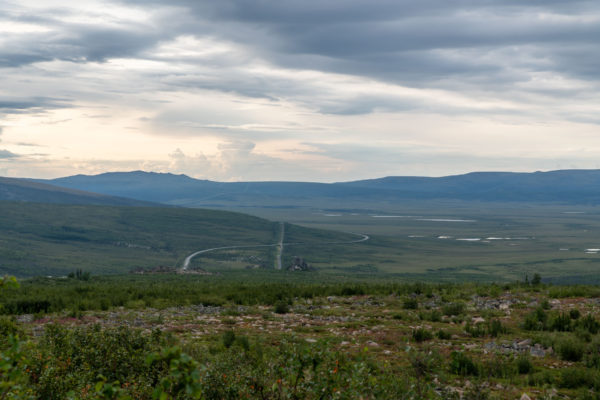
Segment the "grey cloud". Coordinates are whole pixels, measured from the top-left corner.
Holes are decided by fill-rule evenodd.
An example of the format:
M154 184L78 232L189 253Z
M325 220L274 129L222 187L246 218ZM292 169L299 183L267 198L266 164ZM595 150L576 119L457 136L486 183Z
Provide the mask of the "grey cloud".
M139 57L157 44L171 39L181 34L210 35L243 44L270 61L290 68L307 67L334 72L356 74L417 86L446 77L467 80L481 76L510 79L506 71L518 68L531 69L517 56L504 65L486 57L493 48L533 45L541 58L549 60L548 70L596 79L600 76L595 48L600 40L600 25L593 21L589 22L557 18L537 18L542 13L554 13L564 16L599 15L600 7L593 1L552 1L531 1L526 3L513 0L465 0L454 2L443 0L414 1L390 0L375 2L364 0L304 1L300 2L274 1L249 2L241 0L205 1L175 0L168 5L183 7L188 11L179 13L180 23L175 23L173 15L158 15L154 21L145 25L93 26L61 23L61 13L69 13L62 9L47 10L49 16L36 19L58 30L54 35L29 35L18 47L22 52L0 50L0 65L17 65L56 58L74 61L103 61L112 57ZM142 7L164 7L164 2L155 1L123 0L127 4ZM465 56L457 52L462 49L476 50ZM573 57L560 56L566 47ZM448 53L439 53L444 48Z
M73 15L72 11L66 8L50 8L43 11L38 15L8 13L4 16L15 21L35 23L46 28L49 32L20 33L7 34L4 46L0 48L0 67L17 67L38 62L57 60L62 60L76 62L102 62L110 58L119 57L134 57L143 50L153 47L160 41L170 37L167 31L161 31L149 25L144 25L128 23L114 23L110 24L92 23L88 24L65 22L65 17Z
M412 99L401 99L383 95L376 96L365 94L364 95L347 98L342 101L320 102L315 103L319 106L319 112L326 114L345 115L354 115L369 114L375 112L404 112L412 110L423 109L427 106L420 101Z
M598 15L600 8L595 1L570 1L567 5L559 1L531 1L526 3L513 0L465 0L454 2L443 0L412 1L388 0L375 2L364 0L305 1L300 2L224 0L216 2L183 0L175 0L168 5L183 7L188 11L177 14L178 24L172 15L158 13L153 23L111 26L68 24L61 22L61 14L70 13L64 9L49 9L47 17L37 16L36 21L54 28L57 33L50 35L28 35L17 47L23 51L0 51L0 65L16 65L55 58L74 61L103 61L112 57L142 57L151 57L152 46L181 34L210 35L243 44L270 61L289 68L311 68L334 72L363 75L413 86L427 85L429 81L453 77L464 82L485 76L506 83L524 78L513 70L520 68L535 72L540 66L528 66L518 54L505 66L497 59L487 57L493 48L533 45L539 58L549 60L548 70L597 80L600 74L595 50L600 39L600 24L566 19L538 18L539 13L555 13L565 16ZM142 7L164 7L164 2L125 0L126 4ZM241 90L251 96L270 97L260 90L260 81ZM468 54L460 54L463 49L473 50ZM565 49L569 49L570 56L563 56ZM212 60L201 60L204 65Z
M280 2L276 1L249 2L238 0L211 2L180 1L174 3L188 8L202 21L214 19L211 32L246 44L278 60L282 53L299 56L314 55L346 61L361 60L364 67L354 66L355 71L360 70L365 74L376 74L378 57L386 56L396 67L404 67L395 78L400 80L403 71L409 68L410 64L402 63L402 53L409 51L428 51L440 49L480 48L483 53L491 46L515 46L535 43L545 48L546 55L551 55L568 43L586 43L594 48L600 37L600 27L597 23L546 18L537 18L541 12L583 16L598 14L600 8L594 1L574 1L565 6L564 2L552 1L519 2L510 0L498 1L468 1L452 2L436 0L418 2L410 1L327 1ZM374 57L373 63L364 58L370 55ZM207 29L204 22L203 31Z
M561 0L536 0L525 2L517 0L462 0L450 2L445 0L422 0L418 2L410 0L380 0L375 3L370 0L330 0L326 2L319 0L306 0L301 2L269 0L250 2L243 0L224 0L217 2L189 0L175 0L169 3L186 7L197 13L228 20L267 23L282 23L287 24L300 23L307 24L311 23L318 24L336 22L358 22L366 20L384 21L396 19L398 15L406 17L429 15L447 15L456 10L482 10L491 9L499 13L511 14L522 9L548 10L564 13L580 12L597 8L597 3L593 0L574 0L567 3ZM162 0L123 0L124 3L142 5L150 3L161 4Z
M5 159L12 159L19 158L20 156L7 150L1 149L0 150L0 160Z
M48 61L52 60L52 56L41 54L31 54L11 52L4 52L0 49L0 67L18 67L24 65L31 64L37 62Z
M307 69L367 77L411 87L438 88L461 92L471 92L509 100L523 98L526 93L544 93L548 100L560 101L561 95L542 87L515 88L521 83L533 81L538 74L545 73L587 81L589 85L570 93L581 99L596 92L600 82L600 59L597 48L600 38L600 25L594 17L600 17L600 5L594 0L557 1L475 0L427 0L418 2L406 0L387 0L375 2L364 0L303 1L299 2L269 0L257 2L239 0L207 1L175 0L169 4L185 8L197 23L186 23L172 27L176 34L207 35L239 44L255 55L277 66L293 69ZM194 87L238 93L244 96L271 99L287 99L311 105L320 112L328 114L362 114L377 111L400 111L422 109L420 102L402 102L372 95L321 102L317 92L304 96L304 91L313 90L273 77L271 81L237 70L227 70L228 66L243 65L247 60L233 59L196 60L201 67L216 62L214 74L174 77L170 84L181 87ZM127 4L145 5L147 1L123 0ZM448 112L435 106L428 111Z
M39 144L27 142L16 142L15 145L26 147L46 147L44 146Z
M137 79L152 88L153 92L204 89L233 93L272 101L287 100L324 114L350 115L418 110L441 113L517 113L513 110L491 109L471 110L414 99L367 93L340 95L325 92L311 82L299 82L284 76L263 76L244 67L255 59L283 68L313 70L365 77L411 87L436 88L494 98L517 99L533 93L558 101L566 94L565 90L515 87L541 72L585 80L589 85L567 92L573 100L592 96L600 83L600 58L596 50L600 39L600 23L581 19L600 15L600 6L595 0L537 0L525 2L514 0L396 0L264 1L226 0L216 1L174 0L168 3L156 0L120 0L123 4L153 11L149 21L133 23L122 22L79 24L66 21L65 16L72 12L65 8L8 16L15 20L35 22L50 28L52 32L16 35L5 48L0 47L0 66L10 67L57 59L80 63L105 61L117 57L139 58L187 65L188 69L166 68L161 71L141 72ZM167 43L181 34L232 42L243 50L239 53L189 57L178 55L157 55L155 46ZM165 132L179 129L194 133L210 125L234 126L245 124L242 120L223 121L214 116L174 115L162 111L150 121ZM0 112L26 112L67 105L35 100L11 106L0 99ZM105 93L88 95L121 95L139 90L135 82L118 88L107 81ZM224 128L227 138L242 138L249 130ZM252 140L277 134L254 129ZM588 115L564 116L568 119L591 120ZM195 65L201 72L190 72Z
M0 98L0 115L5 114L39 113L47 110L65 108L71 106L70 102L66 99L42 97L33 97L31 98Z
M63 45L74 47L73 60L83 56L85 61L100 62L104 61L109 58L128 57L135 57L139 52L152 47L161 39L154 32L148 31L120 29L80 29L74 31L74 36L62 42Z

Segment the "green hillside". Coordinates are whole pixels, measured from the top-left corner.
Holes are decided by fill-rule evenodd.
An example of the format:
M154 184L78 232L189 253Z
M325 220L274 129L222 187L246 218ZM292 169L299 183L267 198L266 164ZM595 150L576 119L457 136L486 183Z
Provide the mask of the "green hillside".
M0 202L0 274L11 274L19 276L44 275L62 275L79 268L97 274L127 272L135 268L153 268L159 266L179 266L185 256L192 252L205 248L241 244L267 244L274 243L279 224L263 219L238 213L191 209L44 204Z
M74 204L118 205L125 206L145 206L154 204L144 201L89 192L80 190L65 188L43 183L40 183L25 179L8 178L0 177L0 201L15 201L45 203Z

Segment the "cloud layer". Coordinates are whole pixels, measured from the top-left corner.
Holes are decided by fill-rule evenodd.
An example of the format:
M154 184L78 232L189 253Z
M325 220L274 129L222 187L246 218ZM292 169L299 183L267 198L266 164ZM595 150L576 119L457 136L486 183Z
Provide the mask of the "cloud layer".
M595 1L563 1L465 0L385 1L347 0L289 2L229 0L213 1L174 0L170 2L132 0L84 1L67 5L60 1L26 1L0 3L0 72L4 79L0 92L0 124L4 129L0 174L42 176L145 167L222 180L271 179L338 180L402 174L436 175L486 169L523 170L563 168L596 168L600 150L600 52L600 5ZM44 155L35 149L44 146Z

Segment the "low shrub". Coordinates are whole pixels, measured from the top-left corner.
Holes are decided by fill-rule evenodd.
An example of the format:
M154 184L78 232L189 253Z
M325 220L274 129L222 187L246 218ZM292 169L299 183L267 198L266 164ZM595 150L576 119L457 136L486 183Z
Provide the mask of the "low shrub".
M232 346L236 339L235 333L233 331L229 330L229 331L224 332L222 336L222 342L225 347L225 348L229 348Z
M488 359L484 360L481 369L481 375L484 376L505 379L515 376L517 372L513 360L508 358L504 355L497 354Z
M520 355L516 360L516 364L517 370L519 374L528 374L534 371L534 367L529 357L525 355Z
M595 317L590 314L587 314L587 315L581 318L577 321L577 326L582 328L586 330L590 333L595 335L596 334L600 331L600 324L595 318Z
M571 317L568 315L564 313L558 313L553 319L550 325L550 329L556 331L564 332L571 331L572 329L571 321Z
M289 312L290 310L290 308L287 302L281 301L280 301L276 303L274 308L274 312L278 314L285 314Z
M403 303L403 308L409 310L414 310L418 309L419 305L417 299L411 298L407 298L409 299L405 299Z
M473 325L469 323L467 323L465 327L465 332L475 338L478 337L482 337L486 335L486 330L484 325L482 324L475 324Z
M479 368L471 358L467 355L462 352L455 352L457 351L451 353L450 372L457 375L465 376L469 375L476 376L479 374Z
M497 319L494 319L488 322L488 329L489 335L493 337L497 337L501 334L503 334L507 333L507 328L503 325L501 321Z
M561 370L560 378L559 383L560 387L566 388L573 389L581 387L592 387L596 382L596 376L592 370L588 370L583 368L572 367L570 368L565 368Z
M436 336L441 340L450 340L452 335L448 332L441 329L436 333Z
M527 315L522 327L524 330L533 331L541 331L547 328L548 315L547 314L542 307L538 307L536 310Z
M580 361L583 357L585 350L585 345L579 340L569 337L564 339L559 342L557 350L559 355L561 359L567 361L576 362Z
M423 328L418 328L418 329L412 331L412 337L416 342L420 342L427 341L433 339L433 335L430 331Z
M453 302L455 303L451 303L445 304L442 308L442 313L447 316L457 316L463 313L465 309L465 307L464 303L460 302Z

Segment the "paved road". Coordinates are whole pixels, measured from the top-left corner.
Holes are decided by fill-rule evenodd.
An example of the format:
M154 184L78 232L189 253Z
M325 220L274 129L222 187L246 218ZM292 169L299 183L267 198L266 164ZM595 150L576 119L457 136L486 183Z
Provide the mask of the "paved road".
M198 255L214 251L222 250L250 248L271 247L279 247L278 251L277 264L278 269L282 269L281 256L284 246L289 245L302 245L307 243L298 242L294 243L283 243L284 235L284 228L282 223L281 235L280 242L274 244L258 245L250 245L228 246L212 248L201 250L191 254L185 258L182 269L180 270L184 271L188 270L191 260ZM367 235L354 233L350 233L361 237L361 238L353 241L331 242L325 242L319 244L350 244L364 242L371 238Z
M278 244L258 245L254 245L234 246L230 246L211 248L195 252L187 257L186 258L183 265L182 270L187 270L192 259L198 255L205 253L214 251L219 250L234 249L247 248L268 247L272 247L280 245Z
M276 268L279 270L283 269L282 268L282 256L284 243L285 229L285 223L281 222L280 223L280 239L277 248L277 254L276 258L277 262Z
M354 233L352 232L348 232L354 235L361 236L361 238L353 241L335 242L327 242L321 244L350 244L363 242L368 240L371 238L367 235Z

